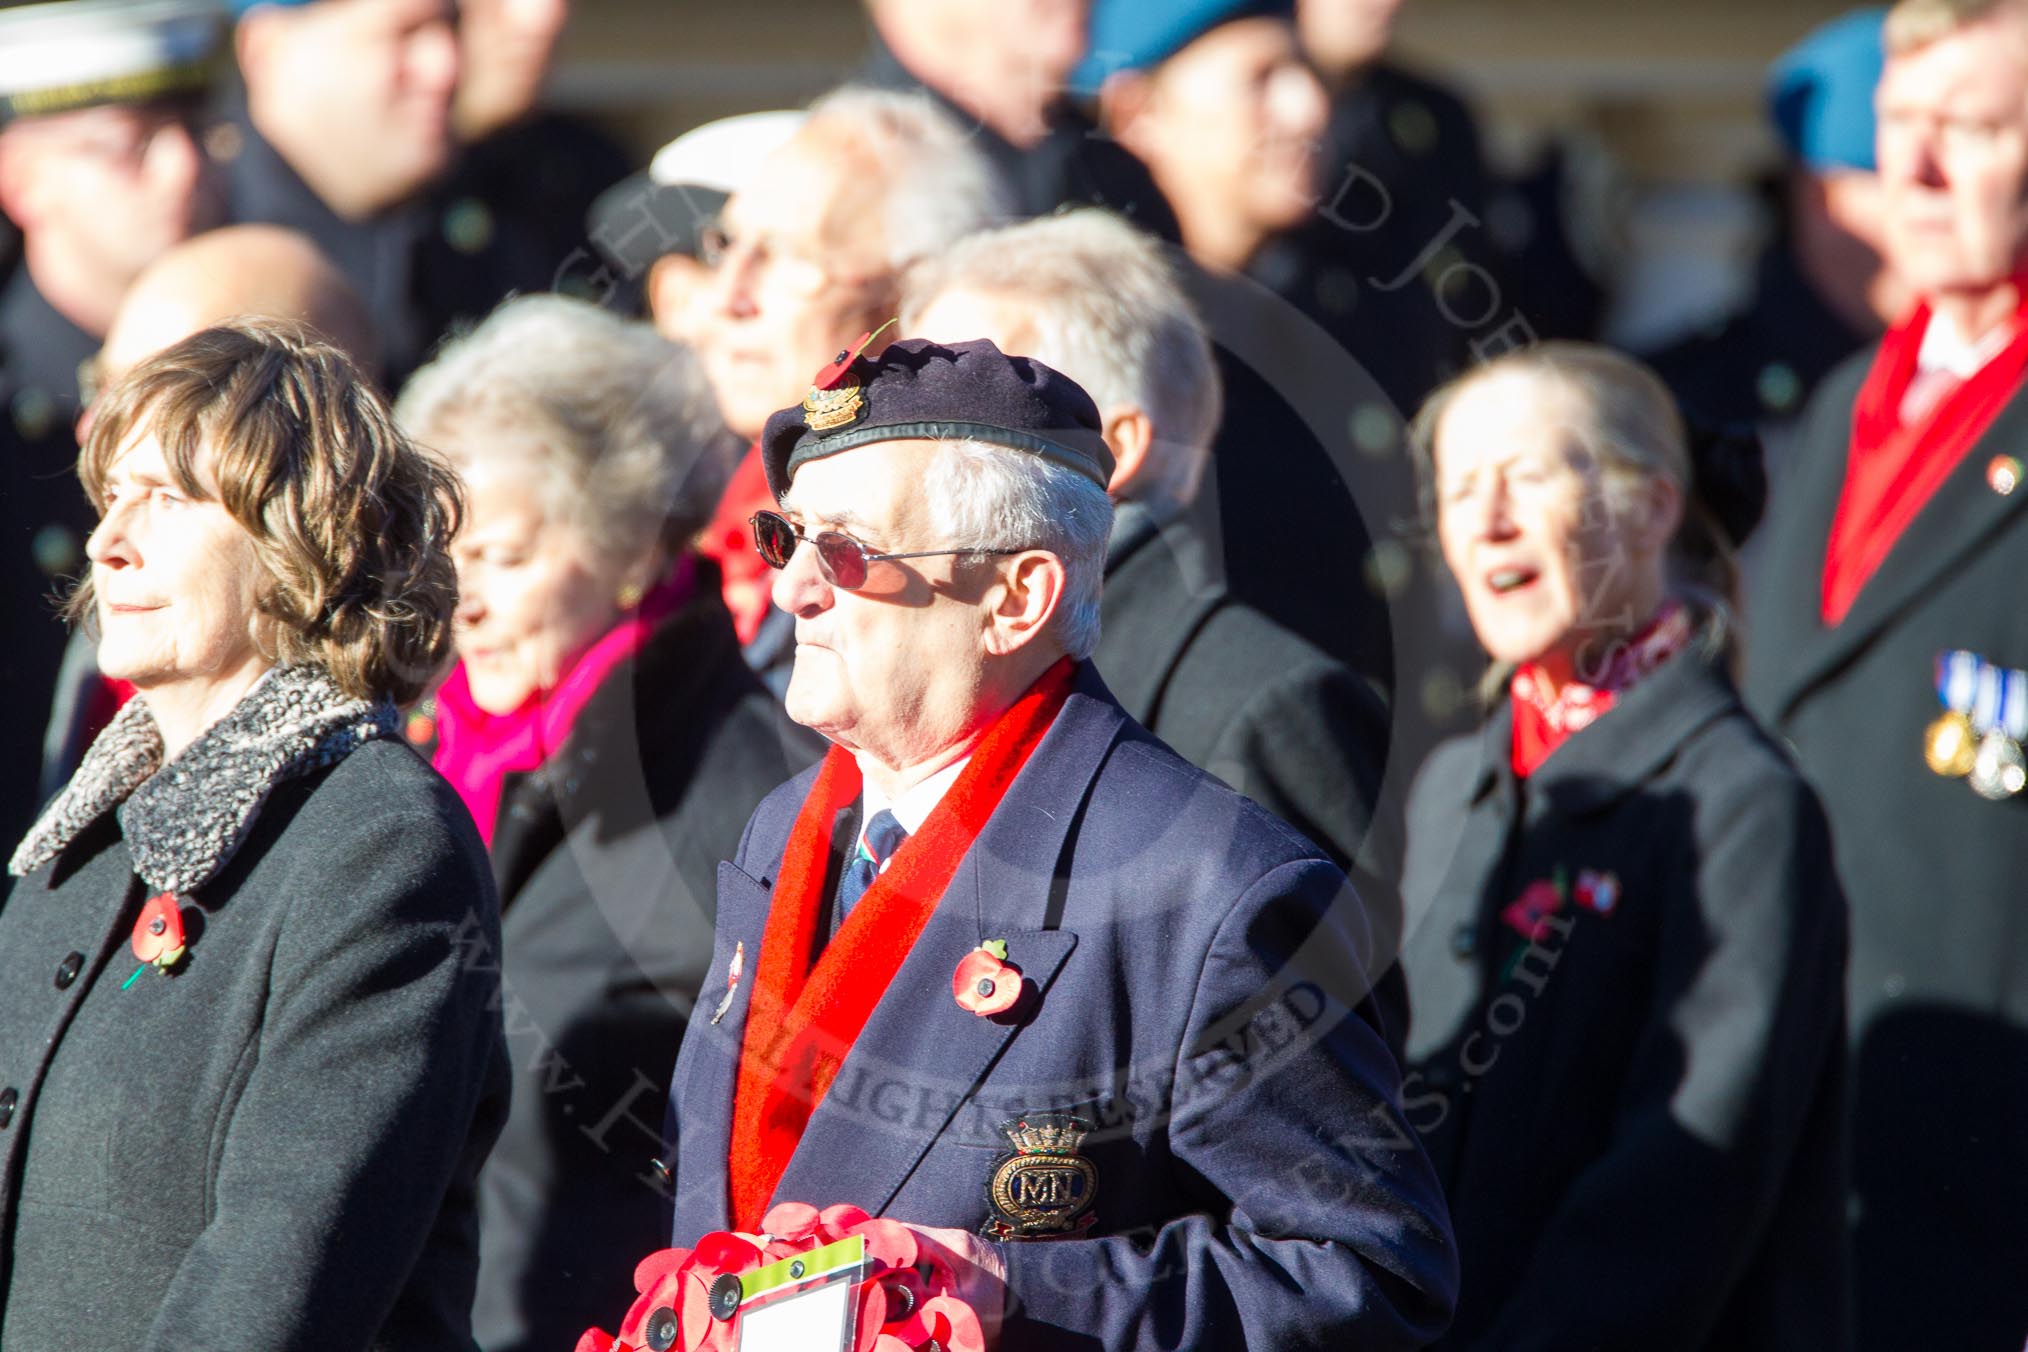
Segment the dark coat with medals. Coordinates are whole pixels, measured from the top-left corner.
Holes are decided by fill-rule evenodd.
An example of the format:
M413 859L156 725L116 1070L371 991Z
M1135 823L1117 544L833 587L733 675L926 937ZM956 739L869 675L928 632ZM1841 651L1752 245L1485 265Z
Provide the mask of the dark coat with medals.
M2027 670L2028 495L1995 457L2028 457L2028 396L2018 392L1900 537L1839 625L1826 628L1819 613L1827 535L1844 486L1856 396L1872 358L1872 349L1829 376L1804 420L1790 478L1763 529L1768 541L1750 605L1749 694L1771 728L1787 740L1826 804L1854 918L1850 990L1854 1087L1854 1230L1860 1345L1868 1349L1922 1345L2015 1351L2028 1327L2028 1109L2028 931L2020 893L2028 868L2028 797L1991 801L1925 766L1925 730L1942 711L1935 687L1939 654L1964 649L1999 667Z
M1723 668L1694 648L1662 664L1521 781L1509 767L1512 714L1504 704L1479 736L1449 742L1427 762L1410 802L1404 960L1413 1008L1404 1108L1426 1142L1450 1197L1463 1263L1461 1310L1443 1348L1839 1349L1847 1340L1843 1215L1842 1022L1846 915L1818 799L1746 711Z
M1397 1073L1363 996L1370 953L1362 911L1337 869L1292 830L1175 755L1128 718L1087 665L1062 710L987 822L813 1114L775 1194L777 1201L846 1202L910 1223L977 1230L999 1220L1020 1236L1003 1243L1014 1310L999 1345L1006 1349L1207 1347L1404 1348L1424 1345L1447 1322L1455 1281L1448 1225L1429 1167L1396 1111ZM752 981L734 984L721 1022L693 1024L678 1064L671 1111L679 1133L674 1239L684 1245L728 1223L729 1119ZM717 942L706 990L723 991L737 945L758 956L773 882L814 773L788 783L760 805L733 861L720 868ZM1013 1126L1047 1114L1075 1115L1092 1129L1071 1143L1091 1185L1054 1207L988 1200L996 1177L1004 1198L1047 1196L1027 1187ZM976 1017L952 998L953 971L985 936L1002 937L1034 990L1004 1019Z
M564 746L538 771L508 777L491 855L503 898L503 994L515 1087L514 1108L480 1179L481 1263L474 1332L488 1350L569 1348L579 1333L632 1302L631 1267L666 1239L670 1215L666 1184L653 1162L667 1155L661 1129L670 1073L710 958L717 866L732 855L755 805L815 758L815 737L793 724L744 663L713 569L703 566L692 601L662 622L634 661L615 667L580 713Z
M137 700L108 728L15 859L27 870L0 912L0 1349L31 1352L81 1343L118 1348L453 1349L470 1347L469 1313L477 1261L475 1178L507 1108L497 978L483 956L498 949L497 904L478 835L451 789L394 735L393 706L346 700L313 668L272 672L226 717L163 769L153 722ZM138 966L131 942L151 894L171 892L188 949L168 971Z

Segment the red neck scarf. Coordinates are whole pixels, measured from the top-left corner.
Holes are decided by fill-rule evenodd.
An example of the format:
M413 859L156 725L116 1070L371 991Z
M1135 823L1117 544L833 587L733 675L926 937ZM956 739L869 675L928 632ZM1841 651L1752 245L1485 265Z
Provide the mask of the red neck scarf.
M693 559L686 554L669 576L572 663L569 671L553 690L532 695L517 709L505 714L488 714L472 700L466 668L459 662L437 693L439 743L432 762L465 801L489 850L492 844L506 774L537 770L565 743L581 711L618 665L638 655L660 623L688 603L697 573Z
M1956 384L1914 421L1904 425L1900 417L1906 396L1918 373L1918 359L1932 314L1926 301L1886 335L1856 399L1845 484L1829 534L1821 582L1821 618L1827 626L1841 623L1896 541L1984 433L2015 392L2028 368L2028 275L2016 280L2021 301L2011 322L2015 330L2006 346L1970 377Z
M1516 777L1526 778L1562 744L1613 707L1620 694L1675 655L1689 641L1694 629L1688 609L1673 600L1638 634L1614 650L1603 675L1594 682L1569 681L1554 692L1542 668L1534 663L1523 664L1516 672L1509 687L1513 710L1510 762Z
M777 507L766 480L764 462L757 443L751 447L730 478L712 518L700 536L699 552L718 563L721 573L723 594L742 646L752 642L769 613L774 572L760 556L754 545L750 517L756 512Z
M728 1197L734 1229L755 1233L811 1115L927 922L959 864L1059 712L1072 688L1075 666L1067 659L1054 665L994 723L924 825L904 842L812 964L829 899L826 887L835 817L862 792L858 762L840 747L831 748L798 815L774 886L741 1047L733 1107Z

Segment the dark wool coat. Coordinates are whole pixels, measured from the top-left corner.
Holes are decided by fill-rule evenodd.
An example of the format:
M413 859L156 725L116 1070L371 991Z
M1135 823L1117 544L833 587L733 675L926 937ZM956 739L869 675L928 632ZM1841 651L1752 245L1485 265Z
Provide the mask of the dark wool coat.
M1095 1127L1079 1149L1095 1171L1091 1227L1076 1237L1003 1243L1014 1310L999 1352L1177 1348L1400 1349L1423 1346L1448 1320L1456 1276L1450 1234L1434 1177L1398 1112L1399 1074L1361 996L1370 953L1361 909L1338 870L1292 830L1175 755L1127 717L1088 664L1057 718L995 809L817 1106L775 1192L775 1201L846 1202L911 1223L978 1230L989 1220L987 1182L1011 1152L1004 1126L1040 1113L1071 1112ZM721 1023L693 1023L677 1066L672 1111L680 1128L674 1239L683 1245L727 1224L729 1135L738 1062L774 878L813 775L800 776L764 801L720 881L716 951L705 989L722 992L737 943L748 964ZM1001 937L1033 988L1012 1017L985 1019L960 1008L951 994L955 967L984 937Z
M1101 639L1092 659L1127 713L1190 762L1212 773L1302 832L1354 878L1380 951L1393 953L1399 941L1400 787L1386 791L1391 732L1386 704L1363 677L1224 589L1199 531L1186 521L1157 526L1146 509L1126 502L1117 507L1104 584ZM1389 970L1380 991L1389 1036L1398 1051L1405 1015L1399 970ZM1397 767L1395 784L1405 786L1408 775Z
M228 717L129 793L160 747L138 701L109 728L15 861L33 863L0 912L0 1349L23 1352L84 1345L130 1349L260 1348L311 1351L466 1349L476 1264L475 1179L507 1106L496 979L477 958L497 945L497 906L479 838L450 788L392 734L393 706L346 702L295 679L304 669L270 674ZM145 900L165 887L179 894L189 952L173 974L137 969L129 941Z
M664 1158L663 1109L676 1054L711 956L716 868L734 854L747 819L765 794L815 760L817 740L787 717L745 664L713 569L703 568L693 601L658 627L635 662L616 667L580 713L567 742L541 771L509 778L494 839L493 864L502 889L506 1028L515 1081L513 1110L481 1177L481 1270L473 1328L483 1348L567 1349L588 1325L613 1325L633 1300L632 1267L666 1243L669 1221L667 1183L650 1162Z
M1661 666L1520 783L1508 767L1512 719L1505 703L1480 736L1447 743L1428 762L1411 799L1404 959L1413 1011L1404 1107L1429 1148L1449 1195L1463 1263L1461 1309L1444 1347L1486 1349L1838 1349L1846 1344L1841 1047L1846 915L1818 799L1746 712L1724 671L1693 649ZM1526 893L1543 900L1562 894L1532 943L1503 913Z
M1988 476L1996 456L2028 461L2028 393L2018 392L1895 544L1842 623L1828 630L1820 620L1821 575L1829 529L1844 484L1855 398L1874 349L1829 376L1801 426L1792 472L1762 529L1767 548L1749 603L1748 696L1823 796L1852 909L1853 1205L1860 1346L1867 1349L1945 1346L1970 1352L2019 1352L2028 1328L2028 1048L2028 795L1994 803L1925 766L1924 729L1942 711L1933 686L1939 653L1964 648L2006 668L2028 669L2028 487L1998 492Z

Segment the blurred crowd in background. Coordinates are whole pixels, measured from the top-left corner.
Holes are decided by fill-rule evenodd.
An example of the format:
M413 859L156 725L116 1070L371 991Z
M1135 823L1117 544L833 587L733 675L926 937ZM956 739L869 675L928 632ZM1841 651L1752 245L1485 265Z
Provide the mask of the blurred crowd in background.
M1629 1245L1686 1191L1704 1195L1712 1230L1661 1244L1645 1273L1699 1273L1619 1327L1696 1328L1728 1345L1833 1347L1800 1330L1845 1296L1844 1274L1815 1271L1823 1216L1855 1223L1862 1345L2013 1348L2027 1331L2024 1012L2021 801L1971 802L1943 828L1886 781L1923 774L1920 746L1895 744L1883 770L1820 745L1887 741L1871 705L1939 712L1930 658L1982 643L1942 626L1907 640L1912 697L1870 686L1827 715L1808 696L1868 657L1822 654L1753 595L1820 564L1825 541L1758 532L1809 495L1805 409L1827 376L1905 316L1932 284L1891 267L1875 124L1885 11L1801 18L1763 80L1768 157L1746 194L1763 224L1733 287L1660 283L1613 252L1631 217L1596 144L1576 137L1517 167L1442 65L1396 51L1397 0L866 0L818 100L762 99L657 146L547 101L569 0L72 0L0 12L0 581L0 839L18 840L129 691L96 673L89 634L62 625L49 598L82 570L94 515L73 471L95 398L159 350L234 315L296 320L338 345L466 480L459 669L407 724L475 813L503 896L508 975L561 1055L621 1104L645 1066L654 1102L709 953L712 876L759 796L815 755L780 707L795 644L748 523L775 502L752 447L766 420L863 335L993 340L1069 372L1095 397L1118 465L1097 666L1129 713L1323 846L1395 924L1409 960L1385 993L1432 1095L1487 1002L1416 970L1493 962L1491 932L1542 942L1539 920L1443 918L1441 878L1486 828L1444 815L1483 794L1432 749L1479 726L1503 680L1542 650L1501 652L1456 542L1436 530L1467 418L1481 444L1521 446L1560 416L1528 379L1564 373L1606 430L1644 438L1700 536L1696 626L1729 625L1714 671L1768 651L1809 678L1766 677L1765 736L1728 693L1723 793L1788 802L1792 754L1819 796L1740 839L1698 904L1771 888L1769 925L1732 943L1797 942L1735 980L1669 990L1667 932L1591 1019L1660 1020L1717 1060L1759 1048L1704 1108L1630 1041L1615 1065L1545 1059L1532 1093L1562 1074L1598 1102L1593 1134L1542 1147L1545 1195L1477 1173L1522 1170L1486 1125L1437 1163L1503 1202L1452 1201L1469 1274L1457 1345L1529 1345L1519 1329L1583 1328L1587 1260ZM662 1237L619 1179L611 1219L558 1218L560 1180L595 1210L602 1141L577 1162L537 1094L508 1120L482 1210L481 1343L557 1347L615 1310L612 1280ZM683 909L630 984L572 983L536 920L624 884L556 873L562 837L597 812L682 826ZM1635 1065L1681 1110L1655 1176L1585 1172L1648 1125ZM1680 650L1661 595L1632 587L1630 636L1658 644L1626 682ZM2019 639L2018 549L1993 545L1993 624ZM1465 376L1549 344L1495 408ZM1623 769L1680 732L1661 708L1611 763ZM1615 535L1660 577L1684 538ZM1552 708L1536 735L1544 756L1589 721ZM2004 500L2021 474L1977 452L1981 491ZM639 673L623 706L593 696L619 660ZM673 53L695 17L671 5L651 25ZM1620 1210L1573 1216L1572 1198L1612 1185ZM1860 1104L1848 1215L1843 1102ZM1520 894L1526 867L1505 855L1480 867ZM1859 1057L1850 1080L1822 1052L1847 1032ZM1525 1311L1519 1292L1549 1289L1573 1309ZM577 1295L546 1280L566 1266L598 1274ZM1847 894L1853 908L1850 995L1841 959ZM1541 1130L1525 1096L1502 1131ZM1673 394L1599 346L1640 356ZM1994 640L1978 670L2022 663ZM1462 1098L1425 1130L1461 1131ZM1749 1178L1712 1158L1775 1162ZM1893 834L1920 819L1930 854ZM1678 839L1643 817L1629 839ZM1922 996L1930 1023L1893 1021ZM544 550L578 562L530 572Z

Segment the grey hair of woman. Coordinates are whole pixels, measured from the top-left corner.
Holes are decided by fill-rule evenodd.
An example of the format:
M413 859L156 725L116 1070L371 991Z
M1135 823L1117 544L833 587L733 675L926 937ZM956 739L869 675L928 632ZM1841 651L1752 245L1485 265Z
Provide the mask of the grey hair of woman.
M1426 516L1434 520L1434 440L1444 415L1461 392L1486 379L1515 373L1550 381L1575 396L1579 424L1575 430L1579 449L1597 465L1606 502L1616 511L1635 500L1645 485L1660 477L1674 484L1683 504L1682 518L1669 548L1670 588L1704 613L1713 643L1729 648L1736 644L1740 582L1737 556L1722 527L1698 494L1686 427L1672 392L1648 366L1612 349L1589 343L1552 340L1507 353L1448 382L1429 397L1414 419L1412 438Z
M942 295L959 289L1018 301L1034 332L1029 355L1068 375L1086 389L1103 414L1127 406L1147 414L1154 442L1138 474L1119 488L1121 496L1160 510L1182 509L1196 498L1222 413L1222 387L1204 324L1185 295L1160 241L1108 211L1086 208L970 236L910 269L903 282L902 331L913 333L923 312Z
M688 349L664 339L645 323L621 318L589 303L561 296L533 295L507 300L471 332L446 343L407 383L395 405L396 417L411 436L439 450L465 473L492 457L519 456L541 487L548 510L601 556L627 561L659 547L667 557L681 552L710 517L738 450L721 421L700 365Z
M924 475L923 492L933 529L944 543L988 550L1041 549L1057 556L1066 571L1065 590L1050 625L1066 655L1081 661L1095 651L1100 635L1100 604L1106 553L1112 522L1112 504L1104 489L1082 475L1051 464L1029 453L968 439L943 442Z

